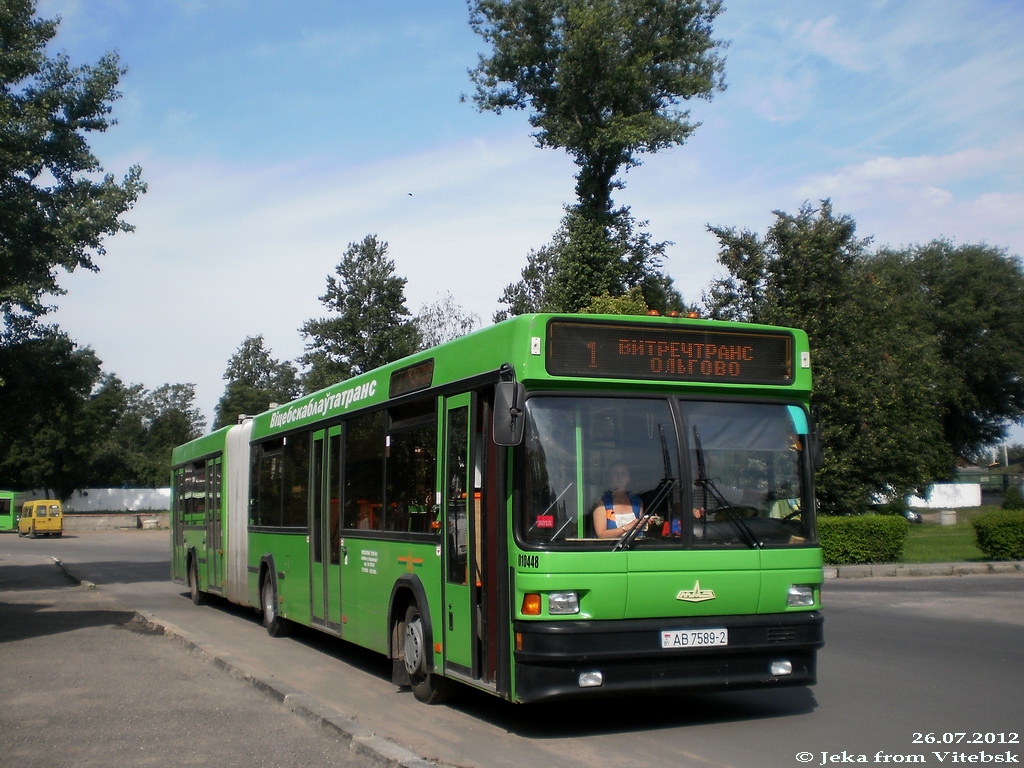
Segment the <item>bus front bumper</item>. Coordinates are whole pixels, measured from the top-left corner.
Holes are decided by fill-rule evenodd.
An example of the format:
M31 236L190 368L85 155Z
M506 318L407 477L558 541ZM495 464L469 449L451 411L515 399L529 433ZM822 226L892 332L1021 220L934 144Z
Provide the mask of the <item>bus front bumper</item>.
M699 690L705 691L766 686L813 685L816 681L816 651L823 646L823 617L818 611L779 614L614 621L515 621L514 628L516 641L515 662L515 700L521 702L567 698ZM688 629L727 628L729 635L728 646L678 649L661 649L661 633L682 624Z

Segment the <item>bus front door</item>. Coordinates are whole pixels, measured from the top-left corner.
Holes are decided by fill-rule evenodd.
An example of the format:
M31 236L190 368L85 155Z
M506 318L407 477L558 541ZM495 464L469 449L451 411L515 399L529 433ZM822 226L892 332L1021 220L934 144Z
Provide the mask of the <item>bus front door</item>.
M494 533L488 530L484 508L488 499L487 474L484 467L486 442L481 424L485 421L480 415L472 394L466 393L446 399L443 489L445 570L443 616L445 674L472 680L478 685L493 686L494 679L488 631L488 595L491 582L486 565L489 555L486 543Z
M310 592L312 625L341 635L340 572L340 519L339 496L340 490L341 426L314 432L311 473L310 516Z

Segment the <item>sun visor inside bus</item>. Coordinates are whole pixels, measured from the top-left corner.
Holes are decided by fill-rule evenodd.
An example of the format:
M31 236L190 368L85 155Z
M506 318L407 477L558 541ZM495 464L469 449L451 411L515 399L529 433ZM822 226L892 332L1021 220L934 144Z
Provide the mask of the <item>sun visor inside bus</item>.
M796 434L805 435L809 434L809 424L806 413L803 409L797 406L786 406Z

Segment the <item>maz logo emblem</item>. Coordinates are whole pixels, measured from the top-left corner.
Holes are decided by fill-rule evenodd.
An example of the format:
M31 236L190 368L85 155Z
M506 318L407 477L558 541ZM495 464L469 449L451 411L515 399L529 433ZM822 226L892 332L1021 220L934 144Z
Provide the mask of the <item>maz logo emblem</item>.
M680 601L693 602L701 602L716 599L715 591L708 589L702 589L698 580L692 590L682 590L677 594L676 599Z

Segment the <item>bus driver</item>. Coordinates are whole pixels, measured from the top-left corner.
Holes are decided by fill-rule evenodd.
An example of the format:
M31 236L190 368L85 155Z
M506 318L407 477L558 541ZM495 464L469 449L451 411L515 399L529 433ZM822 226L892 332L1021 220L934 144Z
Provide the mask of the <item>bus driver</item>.
M594 529L598 538L612 538L619 537L637 525L643 513L643 503L639 495L629 491L630 471L624 462L615 462L609 466L608 473L609 490L605 492L593 512Z

